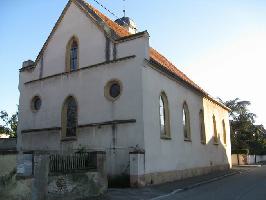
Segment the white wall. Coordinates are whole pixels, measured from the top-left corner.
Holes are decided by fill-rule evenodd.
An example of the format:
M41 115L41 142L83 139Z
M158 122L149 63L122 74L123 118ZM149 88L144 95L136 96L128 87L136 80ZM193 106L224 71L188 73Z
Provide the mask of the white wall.
M143 78L143 97L144 107L143 111L144 125L145 151L145 167L146 173L151 173L155 172L181 170L190 168L205 167L212 165L223 165L231 162L230 153L230 134L228 120L228 112L216 105L203 99L201 96L185 86L164 76L159 72L146 65L143 69L142 80ZM159 96L161 91L165 92L168 99L170 114L170 124L171 140L160 139L159 105ZM212 127L212 113L216 112L217 128L220 134L223 128L219 125L224 117L226 122L227 136L227 145L223 145L220 141L220 145L214 145L210 139L213 134ZM190 115L191 135L192 142L184 141L182 121L182 110L184 101L186 101L189 108ZM199 110L204 108L205 114L205 120L207 144L205 145L201 144L200 135Z
M217 152L219 155L218 159L221 158L223 163L229 163L231 166L231 148L230 131L229 116L228 111L208 99L204 98L203 101L204 112L206 135L207 143L209 144L213 144L214 129L213 124L213 116L214 114L216 120L216 124L219 141L219 145L215 148ZM223 126L222 121L224 120L225 124L226 136L226 143L224 143ZM215 160L217 156L216 152L211 151L208 153L212 154L213 160ZM219 160L217 164L220 162Z

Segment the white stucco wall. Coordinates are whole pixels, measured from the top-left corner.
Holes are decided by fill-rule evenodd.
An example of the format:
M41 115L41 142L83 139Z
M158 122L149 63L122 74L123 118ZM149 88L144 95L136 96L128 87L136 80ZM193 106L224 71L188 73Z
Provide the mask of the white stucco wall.
M182 84L172 80L163 75L159 72L153 69L147 64L143 69L142 77L143 81L143 111L144 127L145 149L145 173L163 172L193 168L207 167L211 165L221 165L226 164L231 161L230 154L230 137L228 119L228 112L219 106L203 99L201 95ZM167 94L170 113L170 126L171 140L161 139L160 136L159 105L159 97L162 90ZM222 130L220 124L223 117L225 119L227 132L227 145L220 144L218 145L213 145L213 142L209 140L213 136L212 125L212 112L216 113L217 127L219 134ZM184 101L186 101L190 112L191 142L184 141L182 118L182 110ZM200 139L200 128L199 113L200 109L203 109L205 114L205 120L207 144L203 145Z
M44 66L43 75L47 76L51 75L65 71L65 59L61 58L65 58L66 46L71 37L74 35L78 38L79 42L79 66L80 68L88 66L97 63L102 62L105 58L105 37L103 33L96 25L92 20L89 20L87 16L72 2L67 11L48 45L46 50L44 54Z
M207 143L211 144L212 143L213 143L214 130L213 125L213 115L215 116L216 122L217 131L219 140L219 144L216 149L218 150L218 154L211 155L214 157L219 156L218 159L220 158L225 163L229 163L231 167L231 148L230 131L229 116L228 111L223 108L215 103L205 98L203 100L204 112L206 135ZM223 127L222 121L223 119L225 123L226 137L226 143L224 143Z

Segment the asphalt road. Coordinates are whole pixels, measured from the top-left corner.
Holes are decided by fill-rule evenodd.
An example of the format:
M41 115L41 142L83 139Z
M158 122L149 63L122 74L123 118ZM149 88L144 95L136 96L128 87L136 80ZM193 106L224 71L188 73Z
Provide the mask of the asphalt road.
M266 165L261 167L255 168L252 169L233 176L227 177L218 181L212 182L189 190L183 191L166 197L158 198L161 200L266 200Z

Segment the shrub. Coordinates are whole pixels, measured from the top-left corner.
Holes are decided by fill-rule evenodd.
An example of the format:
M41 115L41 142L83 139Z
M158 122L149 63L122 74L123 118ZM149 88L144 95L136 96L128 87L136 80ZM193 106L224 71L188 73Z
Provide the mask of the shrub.
M249 153L249 149L235 149L230 152L233 154L244 154L248 155Z

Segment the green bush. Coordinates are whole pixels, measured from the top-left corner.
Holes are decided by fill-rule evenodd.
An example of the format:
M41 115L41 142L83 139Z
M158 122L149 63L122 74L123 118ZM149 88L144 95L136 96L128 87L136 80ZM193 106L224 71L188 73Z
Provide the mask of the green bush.
M244 154L248 155L249 153L249 149L235 149L230 152L233 154Z

